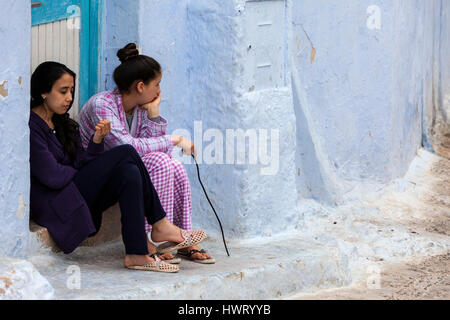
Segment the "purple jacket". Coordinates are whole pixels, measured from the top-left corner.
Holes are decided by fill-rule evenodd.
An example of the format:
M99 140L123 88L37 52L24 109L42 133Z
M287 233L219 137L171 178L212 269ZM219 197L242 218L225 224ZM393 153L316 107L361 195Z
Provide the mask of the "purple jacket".
M30 202L30 216L38 224L47 228L53 239L63 252L67 254L72 252L84 239L98 231L93 221L89 208L76 186L72 181L78 169L104 151L104 143L96 144L91 139L86 151L80 147L73 162L64 151L63 147L47 123L35 113L31 111L29 122L30 132L30 163L31 179ZM80 146L82 138L78 137Z

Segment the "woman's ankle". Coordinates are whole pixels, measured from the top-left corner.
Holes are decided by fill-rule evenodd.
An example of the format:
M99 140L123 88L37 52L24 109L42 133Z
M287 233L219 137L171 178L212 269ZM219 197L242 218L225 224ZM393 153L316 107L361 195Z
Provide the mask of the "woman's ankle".
M165 241L176 242L181 242L184 240L181 234L181 229L178 227L172 224L167 220L165 221L161 221L161 222L156 228L154 224L153 226L151 236L151 240L155 242L161 242Z
M171 225L170 221L165 218L163 218L159 220L152 225L152 230L149 232L152 234L154 232L160 233L170 225Z
M127 254L124 259L124 262L125 266L141 265L145 265L146 263L155 261L155 259L154 259L148 255L131 255Z
M151 242L152 241L147 240L149 255L153 254L157 252L157 248L156 245Z

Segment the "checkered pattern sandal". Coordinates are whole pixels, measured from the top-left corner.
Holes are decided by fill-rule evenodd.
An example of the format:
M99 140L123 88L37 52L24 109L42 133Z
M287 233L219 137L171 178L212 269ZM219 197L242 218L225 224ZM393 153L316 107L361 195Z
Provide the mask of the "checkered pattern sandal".
M149 255L157 261L147 263L147 264L140 266L135 266L125 267L127 268L135 270L147 271L151 271L169 273L174 273L179 271L179 267L169 263L164 262L164 261L159 258L158 258L155 254Z
M181 234L184 240L183 242L179 243L170 242L166 242L162 244L157 247L157 253L162 254L180 249L186 248L197 244L203 241L206 237L206 233L202 230L196 230L188 231L181 229Z
M192 257L193 254L198 253L207 253L207 251L203 249L199 250L194 249L187 252L183 252L179 250L177 253L177 255L183 258L197 263L204 264L213 264L217 261L216 260L212 258L206 259L196 259Z

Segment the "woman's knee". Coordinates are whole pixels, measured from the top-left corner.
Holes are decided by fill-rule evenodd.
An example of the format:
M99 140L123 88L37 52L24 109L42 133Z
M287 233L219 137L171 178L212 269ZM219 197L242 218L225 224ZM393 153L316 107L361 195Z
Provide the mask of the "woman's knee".
M172 166L177 170L175 171L179 171L183 172L184 171L185 173L185 168L184 166L178 159L172 158L171 161Z
M137 154L137 152L133 146L129 144L125 144L123 145L117 146L110 150L112 151L114 150L115 152L120 153L125 155L136 154Z
M127 185L134 185L138 186L142 184L142 178L141 173L138 167L138 166L133 163L129 162L128 162L118 166L116 174L120 177L121 182Z
M117 146L107 151L108 155L107 156L113 157L117 159L117 161L120 161L127 158L132 159L135 163L139 161L140 161L140 157L136 150L133 146L128 144L124 144L124 145Z
M172 160L167 154L160 152L154 152L144 156L151 163L153 168L156 169L173 172Z

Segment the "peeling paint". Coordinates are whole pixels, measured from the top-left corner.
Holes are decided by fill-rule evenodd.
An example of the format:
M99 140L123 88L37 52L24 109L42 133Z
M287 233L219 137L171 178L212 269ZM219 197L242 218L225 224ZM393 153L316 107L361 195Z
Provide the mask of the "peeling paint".
M310 63L313 64L315 60L316 56L316 49L313 47L312 46L311 53Z
M2 281L4 283L5 287L5 289L8 289L12 284L12 282L10 278L8 277L0 277L0 281Z
M18 203L18 208L16 212L16 214L20 219L24 219L26 215L26 206L23 200L23 196L22 193L19 197Z
M8 89L5 88L5 84L7 83L7 80L4 80L0 85L0 95L4 98L6 98L8 95Z

